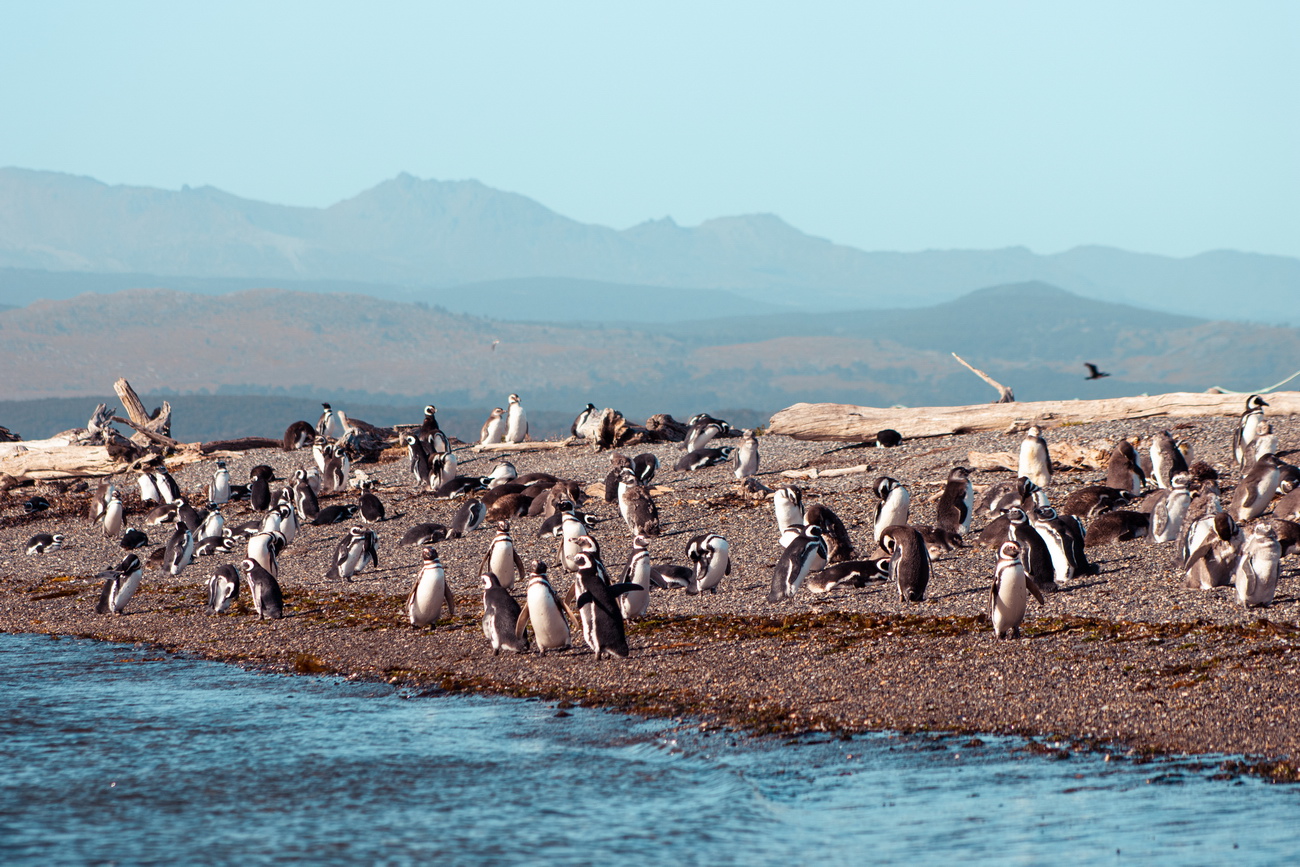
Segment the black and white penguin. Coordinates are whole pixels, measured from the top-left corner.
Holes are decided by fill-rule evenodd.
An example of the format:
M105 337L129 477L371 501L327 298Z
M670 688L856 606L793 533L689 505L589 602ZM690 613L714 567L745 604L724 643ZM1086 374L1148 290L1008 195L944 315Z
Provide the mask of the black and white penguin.
M1050 507L1036 507L1026 513L1031 525L1046 546L1051 566L1051 586L1054 587L1071 582L1075 577L1094 573L1093 565L1088 562L1085 551L1086 534L1082 523L1074 516L1060 515Z
M752 429L743 429L741 444L736 451L734 459L735 463L734 474L738 481L742 481L748 477L753 476L757 473L760 459L757 439L755 433Z
M881 558L876 560L852 560L830 565L807 576L803 583L814 595L821 595L841 587L864 587L867 583L888 581L889 575L889 558Z
M695 595L706 591L715 594L724 576L730 576L731 562L728 541L716 532L694 536L688 543L686 551L688 559L694 564L694 571L691 582L687 589L688 594Z
M408 464L409 471L417 487L431 487L430 477L431 473L431 465L425 445L416 436L407 434L404 438L404 442L407 448Z
M1271 453L1260 457L1238 486L1233 497L1230 511L1238 522L1245 523L1257 518L1265 512L1279 488L1281 473L1278 458Z
M162 502L172 503L181 497L182 493L178 484L165 467L160 465L153 470L151 474L157 490L162 498Z
M221 535L219 536L210 536L198 539L195 544L195 557L210 556L235 550L237 541L233 535Z
M499 521L497 532L484 555L479 568L480 575L490 573L496 576L501 586L508 590L515 584L516 580L523 581L527 576L522 560L518 553L510 533L510 525L508 521Z
M643 453L631 458L631 467L634 475L641 484L649 486L652 482L660 465L658 457L651 453Z
M125 510L121 498L114 490L110 495L100 518L102 532L106 538L116 538L123 530Z
M31 537L26 544L26 555L32 555L43 554L62 549L65 538L63 534L40 533Z
M559 595L548 581L546 564L535 560L528 580L526 598L516 625L516 636L524 640L524 631L530 624L540 654L569 647L571 643L571 630L564 606ZM619 597L620 602L633 594L629 593Z
M461 538L478 529L485 522L487 510L480 499L469 499L460 506L453 517L448 536L451 539Z
M93 525L101 522L104 513L112 496L116 491L116 485L111 481L106 480L99 483L91 499L90 508L90 523Z
M518 475L517 469L510 461L501 461L494 465L487 477L489 480L488 485L490 489L494 490L500 487L514 482Z
M218 566L207 583L208 597L206 608L211 614L221 614L227 612L238 596L240 580L239 571L229 563Z
M625 620L635 620L643 616L648 609L653 567L648 550L649 540L644 536L635 536L628 561L621 574L621 583L633 583L641 589L623 594L618 597L618 604Z
M441 491L445 486L462 477L458 475L458 459L454 451L450 451L430 457L430 475L429 482L430 488L436 491ZM492 484L490 475L489 477L473 477L479 484L476 489L488 487Z
M100 573L96 576L104 581L100 596L95 611L99 614L123 614L127 605L138 589L143 575L143 568L139 559L135 554L128 554L117 567Z
M436 549L432 547L425 547L422 552L422 560L415 582L406 599L406 608L409 620L413 627L421 628L435 624L440 618L445 604L448 617L455 617L455 599Z
M1029 479L1022 476L1014 480L995 483L984 490L976 506L976 511L986 516L1000 515L1006 510L1012 508L1030 509L1034 504L1034 495L1041 489Z
M1243 543L1233 575L1237 601L1244 607L1268 606L1273 602L1280 572L1281 550L1274 528L1267 522L1255 525Z
M877 448L891 448L899 446L902 441L902 435L896 430L887 428L878 431L875 437L875 444Z
M1185 473L1189 470L1186 458L1178 448L1171 434L1167 431L1160 431L1153 436L1150 448L1150 453L1154 477L1158 486L1163 489L1170 489L1173 476L1178 473Z
M908 524L910 505L910 492L899 481L890 477L879 477L872 488L879 500L875 511L873 531L873 536L877 544L880 544L884 530L891 526Z
M259 619L277 620L283 618L283 594L278 581L255 561L251 559L244 559L241 563L254 609Z
M127 528L119 542L119 546L125 550L135 550L148 545L149 541L148 536L143 532L134 528Z
M323 489L325 493L337 493L346 491L348 487L347 482L349 462L345 451L341 446L335 445L328 448L323 472ZM259 509L258 489L253 486L253 505L255 509Z
M617 503L618 487L623 468L629 469L633 467L631 459L617 451L610 454L610 469L606 476L604 484L604 498L606 502L613 504Z
M1263 420L1257 427L1257 432L1254 440L1246 449L1246 457L1240 468L1242 475L1247 474L1259 458L1266 454L1277 454L1281 449L1281 442L1279 436L1273 432L1271 424Z
M367 567L378 567L379 563L377 553L377 535L374 531L354 525L336 546L331 567L326 576L326 580L339 580L351 581L353 576Z
M1145 483L1146 477L1139 462L1137 454L1132 444L1127 439L1121 439L1111 452L1107 467L1107 478L1106 485L1114 489L1127 492L1132 496L1137 496Z
M398 544L402 546L418 545L427 546L441 542L449 538L449 531L447 527L439 523L427 522L417 524L407 531Z
M1234 457L1239 467L1244 465L1249 447L1255 439L1259 425L1264 419L1263 407L1270 405L1262 397L1256 394L1252 394L1246 399L1245 408L1240 417L1233 438L1233 449Z
M508 443L522 443L528 438L529 428L526 413L517 394L508 395L508 405L504 441Z
M893 525L882 531L881 546L890 556L890 577L897 588L900 601L918 603L924 600L931 572L930 557L922 536L915 528L905 525Z
M727 446L717 448L703 448L689 451L675 462L674 469L680 471L690 471L726 463L731 460L734 448Z
M436 418L436 407L428 404L424 409L424 416L417 436L427 454L440 454L450 451L450 446L447 436L441 429Z
M196 539L202 539L213 536L223 536L225 521L217 504L210 504L211 507L204 517L202 523L195 532Z
M272 576L278 578L278 555L282 547L284 537L277 531L263 531L255 534L248 539L247 546L247 557L254 560Z
M491 412L489 417L482 427L480 433L480 445L502 443L504 438L506 430L506 424L505 409L496 406Z
M183 524L178 524L176 529L169 538L165 546L164 569L172 575L177 576L192 562L195 541L192 532Z
M316 435L316 431L309 422L299 420L292 423L286 430L282 438L281 447L283 451L288 452L303 448L312 443Z
M218 460L209 488L209 502L216 505L223 505L229 502L231 490L231 477L224 460Z
M650 494L649 489L639 483L631 469L627 468L622 471L618 495L619 510L632 536L642 535L652 537L660 534L660 524L658 510Z
M310 521L316 518L320 510L319 502L315 492L307 478L306 470L298 469L294 474L293 497L295 512L304 519Z
M940 530L959 535L963 535L969 532L974 510L974 495L973 486L970 480L970 469L959 466L951 470L936 508L936 524Z
M1046 489L1050 485L1052 473L1050 455L1046 442L1037 426L1030 426L1020 447L1017 475L1027 477L1042 489Z
M315 429L318 437L327 438L331 436L334 425L334 414L330 404L322 402L322 412L319 418Z
M1190 552L1184 562L1185 577L1184 586L1193 589L1207 590L1231 584L1244 538L1239 526L1228 513L1222 512L1206 516L1189 530Z
M631 592L639 592L643 589L634 583L607 584L602 577L602 570L588 553L579 553L576 558L575 587L578 594L576 604L583 627L584 638L599 660L606 654L624 658L630 655L625 633L623 616L617 600L620 595Z
M265 512L270 509L273 501L269 478L264 474L259 473L258 475L250 476L249 486L250 494L250 504L255 511Z
M783 534L792 526L804 523L803 518L802 491L798 487L788 485L777 489L773 495L773 506L779 534Z
M522 611L520 606L501 585L494 575L489 573L481 575L483 587L483 606L482 627L484 634L490 641L495 656L503 649L518 653L527 652L527 640L518 636L517 627Z
M684 451L691 452L705 449L712 440L730 432L730 427L726 422L704 414L695 417L688 432L684 447Z
M1054 579L1055 572L1050 550L1046 542L1031 521L1027 512L1018 508L1012 508L1005 514L1004 535L996 544L1000 545L1000 541L1013 541L1020 547L1021 560L1028 576L1042 589L1056 590Z
M594 404L588 402L586 406L575 418L571 426L571 437L587 438L585 429L595 414L598 412Z
M1170 489L1160 489L1143 501L1142 510L1151 514L1150 537L1155 545L1182 539L1183 522L1188 512L1191 501L1191 494L1189 488L1191 477L1187 472L1175 473L1170 482Z
M564 508L558 513L562 516L560 526L559 559L565 570L572 572L576 571L576 556L583 551L583 540L591 539L587 522L580 520L575 510L570 503L568 508Z
M787 544L773 571L772 584L767 600L770 604L793 598L808 575L825 567L828 559L828 548L819 525L804 526L801 533Z
M853 544L843 522L830 508L816 502L805 509L803 519L804 525L817 525L822 531L822 536L827 546L827 561L832 564L852 560L855 552Z
M352 518L358 508L356 504L337 504L320 509L315 517L309 523L314 526L324 526L344 522Z
M1019 546L1013 542L1006 542L1000 546L990 598L990 618L997 638L1020 638L1020 627L1026 611L1028 594L1032 593L1040 604L1045 604L1045 599L1040 589L1026 573L1021 559Z
M151 473L147 471L141 471L137 478L137 483L142 503L152 502L156 504L162 504L166 502L159 491Z
M362 486L362 493L359 498L358 503L360 513L364 521L368 523L373 523L385 520L386 514L385 506L378 496L373 491L374 481L367 479Z

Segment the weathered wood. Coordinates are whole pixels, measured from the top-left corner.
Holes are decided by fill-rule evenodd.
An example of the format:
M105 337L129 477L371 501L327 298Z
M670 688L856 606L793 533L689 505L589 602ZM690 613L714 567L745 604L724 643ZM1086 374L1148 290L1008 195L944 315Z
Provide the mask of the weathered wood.
M138 435L144 437L146 443L152 443L175 449L181 448L185 445L168 436L139 425L128 419L115 416L111 420L116 423L124 424L134 429ZM131 442L140 442L134 434L131 438Z
M1004 385L995 380L985 372L974 367L954 352L952 354L957 361L977 375L987 383L999 391L999 398L997 403L1010 403L1015 402L1014 394L1011 388Z
M261 437L245 437L236 439L204 442L197 446L200 453L206 455L219 451L238 452L266 448L279 449L282 441Z
M1144 419L1237 416L1244 408L1245 396L1196 393L1171 393L1160 395L1091 400L1025 402L946 407L880 408L840 404L797 404L777 412L770 421L769 433L806 440L874 443L879 429L894 428L906 439L935 437L961 433L1023 429L1034 423L1046 429L1069 423ZM1269 394L1267 415L1287 415L1300 413L1300 391Z
M96 477L105 476L124 471L129 467L129 462L123 461L111 454L108 446L80 446L72 445L57 449L34 450L0 459L0 473L7 473L20 481Z
M1105 469L1108 463L1112 447L1071 442L1054 442L1048 441L1049 454L1053 464L1065 468L1088 469ZM967 466L972 469L987 471L1002 469L1017 472L1019 460L1018 453L1008 451L1002 452L989 452L969 451Z
M823 478L832 478L846 475L866 473L870 471L870 466L866 464L856 465L857 466L821 470L814 468L781 471L781 475L788 478L812 480Z
M169 402L164 401L161 407L152 414L147 413L137 394L125 378L118 378L114 384L114 390L127 413L130 421L115 419L123 423L127 424L138 432L130 438L134 442L146 446L152 443L164 442L149 435L156 434L167 438L172 444L177 442L170 438L170 422L172 409Z
M584 444L582 440L571 437L561 441L530 441L518 443L503 443L481 444L473 445L472 450L476 452L497 452L543 450L563 448Z

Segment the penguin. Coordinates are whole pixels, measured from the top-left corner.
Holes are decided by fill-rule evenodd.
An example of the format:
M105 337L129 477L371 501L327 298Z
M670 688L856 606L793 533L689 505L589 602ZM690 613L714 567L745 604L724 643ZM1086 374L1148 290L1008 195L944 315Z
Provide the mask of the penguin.
M535 560L528 579L526 596L516 626L516 637L522 641L525 637L525 630L530 623L539 652L542 656L549 650L567 649L571 644L571 630L564 606L559 595L548 581L546 564ZM619 596L620 603L632 593Z
M630 591L618 597L618 604L625 620L636 620L644 615L648 607L653 568L648 550L649 541L647 537L638 535L634 539L628 562L622 572L621 583L632 583L638 586L640 590Z
M578 593L576 605L583 625L584 637L598 661L606 654L626 658L629 654L622 613L616 598L625 593L643 590L637 584L631 583L606 584L601 575L602 571L587 553L579 553L576 558L575 586Z
M159 525L167 523L177 523L179 520L177 510L178 504L174 503L165 503L154 507L146 516L145 521L146 525Z
M336 546L331 567L325 576L328 581L342 579L350 582L353 576L368 566L378 567L379 563L377 555L377 535L371 530L353 525Z
M123 550L135 550L143 547L149 545L149 539L145 533L135 528L127 528L118 544Z
M316 427L316 433L318 437L327 438L331 435L331 430L333 426L334 418L333 412L330 404L322 402L322 412L318 420Z
M1191 496L1189 489L1191 478L1187 472L1180 472L1171 477L1169 490L1159 490L1149 498L1150 508L1144 508L1149 504L1144 500L1142 511L1147 511L1151 514L1150 535L1153 544L1161 544L1181 539L1184 519L1190 506Z
M743 429L742 434L742 442L735 454L734 460L735 464L734 475L738 481L742 481L746 478L756 474L759 466L759 454L758 443L753 429Z
M238 596L240 581L239 571L229 563L218 566L207 583L208 597L206 608L211 614L222 614L227 612Z
M1249 446L1254 442L1259 425L1264 419L1263 407L1270 405L1262 397L1256 394L1252 394L1247 398L1244 410L1240 416L1233 438L1233 454L1239 468L1244 465Z
M688 432L684 447L685 451L692 452L706 449L710 441L718 437L723 436L730 432L730 426L725 422L706 415L696 416L697 421L693 422Z
M174 503L176 510L177 523L182 523L190 530L192 534L197 534L201 527L202 523L198 514L184 497L179 497Z
M878 431L875 437L875 444L877 448L891 448L899 446L902 441L902 436L897 430L891 429L883 429Z
M450 451L450 445L446 434L441 430L436 418L436 407L428 404L424 409L424 416L417 436L419 441L423 446L427 454L440 454Z
M164 569L174 576L178 576L184 568L192 562L194 547L194 537L188 527L180 524L169 538L165 546Z
M803 510L801 490L797 487L787 485L776 490L773 495L773 505L779 533L783 533L794 525L803 523Z
M466 476L456 476L432 491L435 499L454 499L469 493L473 493L488 490L486 477Z
M1107 466L1107 478L1106 485L1117 490L1126 491L1132 496L1138 496L1147 478L1139 463L1137 454L1132 444L1127 440L1121 439L1112 451Z
M470 499L461 505L453 517L448 536L451 539L461 538L478 529L484 522L486 518L486 508L480 499Z
M250 597L259 620L264 619L277 620L283 618L283 593L277 580L252 559L244 559L241 563L241 569L245 575Z
M688 589L693 576L693 568L677 565L662 564L653 566L651 570L651 581L654 586L659 588Z
M231 535L222 535L220 536L211 536L198 539L195 545L195 556L212 556L220 552L234 551L236 542L235 537Z
M1272 522L1281 550L1281 556L1285 557L1295 553L1300 546L1300 524L1291 521L1275 518Z
M323 475L330 452L330 444L327 438L318 435L313 442L312 450L313 462L318 472ZM318 496L321 491L321 485L317 484L316 492Z
M415 582L406 599L406 609L411 625L417 628L434 625L440 618L445 603L448 617L455 617L455 599L436 549L429 546L423 549L421 565Z
M1027 431L1019 451L1018 476L1025 476L1041 488L1045 489L1050 485L1052 473L1050 455L1046 442L1037 426L1030 426Z
M938 559L948 552L968 547L962 542L961 535L939 528L922 525L913 525L921 534L932 561Z
M490 481L488 483L488 488L494 490L500 487L514 482L518 475L517 469L510 461L502 461L493 466L487 477Z
M322 508L310 522L311 526L325 526L346 521L353 517L358 508L356 504L339 504Z
M362 493L358 502L359 510L364 522L373 523L385 520L386 512L383 502L373 492L374 481L367 479L362 486Z
M347 491L347 480L349 463L345 452L339 445L329 447L323 470L323 490L327 493L338 493ZM259 505L258 488L253 487L253 507L260 510Z
M209 502L215 505L223 505L229 502L231 482L230 474L224 460L219 460L215 463L217 468L214 472L209 490Z
M270 509L272 502L272 497L269 479L263 474L250 476L249 486L250 494L250 504L255 511L265 512Z
M278 578L278 531L262 531L249 538L247 545L247 557L256 561L265 570L274 577Z
M1041 489L1029 479L1022 476L1013 481L1005 481L994 484L984 490L976 506L976 511L986 516L1000 515L1007 509L1015 507L1024 509L1033 507L1034 495Z
M888 580L889 572L889 558L881 558L876 560L852 560L830 565L807 576L803 583L814 595L822 595L840 587L864 587L867 583Z
M407 546L414 545L429 546L443 541L449 538L447 526L437 523L419 523L409 529L399 542L399 546Z
M610 469L606 476L604 486L604 497L605 501L612 504L617 503L618 486L623 468L632 469L632 460L620 453L614 451L610 456Z
M300 420L292 423L286 430L282 438L281 447L283 452L291 452L311 444L316 436L316 432L309 422Z
M528 437L529 428L526 415L518 395L513 393L508 396L508 404L506 426L504 441L508 443L523 443Z
M522 611L521 607L500 584L495 575L488 573L480 576L483 586L483 614L481 623L485 637L491 642L494 656L504 649L517 653L527 652L527 642L517 634L517 627Z
M505 409L496 406L491 412L489 417L482 427L480 434L480 445L502 443L505 435L506 427Z
M890 556L890 577L898 589L900 602L923 602L930 577L931 568L929 555L921 535L915 528L905 525L893 525L885 529L881 538L881 546Z
M1233 583L1233 576L1244 539L1239 527L1229 514L1221 512L1204 518L1190 529L1191 551L1184 561L1185 578L1183 586L1192 589L1208 590Z
M593 404L589 402L586 406L575 418L571 426L571 436L577 438L586 438L585 427L597 412L598 412Z
M1022 563L1028 576L1042 589L1055 590L1055 572L1050 548L1029 518L1029 513L1019 508L1013 508L1007 511L1004 535L1000 541L1013 541L1020 547Z
M221 514L219 508L216 504L212 504L202 523L195 532L196 539L203 539L214 536L222 536L225 523L224 518Z
M124 506L120 497L114 490L110 495L100 519L102 532L105 538L115 538L122 533L124 521Z
M1289 492L1277 499L1274 509L1275 518L1295 521L1300 520L1300 487L1295 487Z
M52 552L62 548L65 536L61 534L40 533L31 537L26 544L26 554L30 556Z
M1261 516L1271 503L1280 483L1281 473L1278 458L1272 454L1265 454L1258 459L1250 471L1237 487L1232 500L1231 512L1236 520L1241 523L1245 523Z
M127 605L138 589L143 575L143 568L136 554L127 554L118 566L110 570L99 573L98 577L105 581L95 610L97 614L123 614Z
M811 505L805 509L803 520L804 525L817 525L822 531L822 537L826 543L828 551L827 561L832 564L853 559L854 547L843 522L830 508L819 503Z
M408 469L417 487L432 487L431 476L431 465L425 445L415 435L405 435L404 442L407 447L408 463Z
M1168 431L1162 431L1154 434L1150 447L1150 453L1155 480L1159 488L1170 489L1172 477L1178 473L1185 473L1189 470L1186 458L1179 449Z
M1046 547L1051 569L1050 588L1070 582L1080 574L1089 574L1092 570L1084 551L1085 533L1077 518L1070 516L1059 516L1051 507L1036 507L1026 512L1032 527Z
M651 453L643 453L631 458L631 467L635 476L640 483L647 486L651 484L660 466L658 457Z
M1257 427L1255 439L1245 450L1247 456L1239 469L1243 476L1247 474L1257 460L1265 454L1277 454L1281 448L1281 444L1279 436L1273 432L1270 423L1262 420Z
M1088 527L1085 545L1089 548L1116 542L1129 541L1145 537L1149 531L1150 519L1147 514L1130 510L1114 510L1097 515Z
M292 543L297 536L300 526L296 511L290 501L283 499L277 507L280 518L280 533L284 536L286 545Z
M639 483L630 468L625 468L621 475L618 495L619 509L631 535L658 536L660 532L659 514L656 506L647 488Z
M299 469L294 473L293 500L296 514L309 521L315 519L321 510L316 494L307 478L306 470Z
M1045 599L1040 589L1026 573L1020 558L1020 548L1015 542L1006 542L1000 547L990 597L990 617L997 639L1020 638L1020 626L1023 621L1027 605L1027 596L1030 592L1040 604L1045 604Z
M165 502L163 496L158 490L156 483L149 472L141 471L137 478L137 482L142 503L148 502L152 502L156 504L161 504Z
M431 457L429 486L431 490L437 491L461 478L458 474L458 459L454 452L450 451ZM476 482L475 489L491 487L491 476L486 477L472 477Z
M487 508L486 519L490 521L499 521L528 516L534 501L520 491L519 493L510 493L500 498L495 499Z
M508 590L513 586L516 580L522 581L527 577L522 560L517 552L510 533L510 525L508 521L499 521L498 530L482 560L479 568L480 574L491 573L496 576L501 586Z
M540 524L535 534L535 538L554 537L559 536L564 518L564 513L558 510L555 514ZM569 503L574 518L583 524L589 529L593 529L598 524L600 519L593 515L573 509L573 504Z
M680 471L690 471L729 462L734 451L734 447L721 447L719 448L706 448L689 451L674 464L674 469Z
M1120 489L1107 485L1093 485L1081 488L1069 494L1061 504L1060 513L1082 518L1090 519L1101 513L1128 506L1132 500L1132 495L1128 489Z
M151 472L157 490L162 498L162 502L171 503L181 497L181 491L178 484L165 467L160 465Z
M731 574L731 560L728 542L724 537L716 533L709 533L693 537L688 543L686 552L688 559L695 565L692 579L687 588L688 594L695 595L706 591L715 595L723 577Z
M872 488L880 501L877 505L874 518L873 535L875 542L880 545L884 530L893 525L906 525L909 519L910 495L908 489L895 479L888 477L879 477Z
M98 485L91 499L90 520L91 525L101 522L104 513L112 496L116 491L116 486L113 482L105 480Z
M969 532L973 515L974 497L973 486L970 480L970 469L959 466L951 470L936 508L936 523L938 528L948 533L963 535Z
M773 571L772 586L767 598L768 603L775 603L794 597L800 586L810 573L817 572L827 565L828 549L821 528L816 525L808 525L786 546Z
M581 540L590 538L588 523L578 518L575 510L570 506L559 512L561 516L560 531L559 558L565 570L572 572L576 570L576 555L582 551Z
M311 488L313 494L319 497L323 486L323 477L321 474L321 469L315 466L310 466L303 469L305 483Z
M1242 546L1233 575L1237 601L1244 607L1258 607L1272 605L1280 572L1281 551L1276 532L1269 523L1260 523L1255 525Z

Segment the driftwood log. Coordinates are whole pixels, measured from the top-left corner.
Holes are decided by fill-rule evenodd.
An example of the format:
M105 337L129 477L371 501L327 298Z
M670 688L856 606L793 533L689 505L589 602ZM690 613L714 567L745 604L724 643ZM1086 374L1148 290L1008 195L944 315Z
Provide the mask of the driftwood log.
M906 440L964 433L1021 429L1036 424L1046 429L1069 423L1081 424L1100 421L1195 417L1237 416L1244 408L1246 396L1199 393L1171 393L1160 395L1091 400L1025 402L946 407L881 408L839 404L797 404L775 413L769 424L769 433L805 440L875 443L876 433L888 427L898 431ZM1269 415L1300 414L1300 392L1281 392L1267 395Z
M126 424L136 430L136 434L131 437L132 441L142 446L161 444L175 447L181 445L170 437L171 405L166 401L152 414L147 413L142 402L126 378L118 378L114 384L114 390L127 413L129 420L117 418L113 420Z
M107 476L127 470L131 466L130 461L124 460L118 451L105 446L71 445L55 449L39 449L11 455L0 460L0 472L12 476L19 481L41 481L59 479Z

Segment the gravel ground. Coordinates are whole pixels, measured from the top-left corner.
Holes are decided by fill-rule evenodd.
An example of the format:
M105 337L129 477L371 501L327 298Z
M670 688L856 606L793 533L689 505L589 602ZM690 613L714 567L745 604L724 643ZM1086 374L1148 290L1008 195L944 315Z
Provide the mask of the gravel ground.
M685 540L700 532L717 531L730 541L734 569L715 596L656 590L648 618L629 626L630 659L597 661L584 646L560 653L493 656L480 628L479 563L494 532L489 528L437 545L457 597L457 616L421 631L407 625L403 603L416 571L420 551L396 543L417 521L449 522L458 504L412 492L403 451L361 468L380 480L390 519L378 524L380 568L343 583L324 580L333 546L350 526L306 527L280 560L286 619L260 623L246 601L223 617L204 613L205 582L218 562L238 562L243 552L199 559L176 578L151 570L125 616L95 615L96 573L120 561L122 552L85 521L89 493L54 484L16 489L0 502L0 629L150 643L176 651L278 671L331 672L431 689L481 690L562 699L758 732L932 730L1039 735L1106 750L1247 754L1254 770L1281 780L1294 777L1300 730L1291 690L1298 669L1292 652L1300 640L1300 597L1293 563L1287 560L1274 606L1243 610L1227 588L1206 592L1183 589L1174 547L1141 540L1088 549L1102 571L1048 595L1045 607L1031 603L1022 640L997 641L986 617L994 551L966 548L937 559L925 603L906 605L884 583L770 604L765 599L779 551L771 502L740 496L728 467L681 473L670 468L681 452L671 444L629 450L655 452L663 466L654 482L665 533L650 546L656 563L685 563ZM951 466L966 464L969 451L1016 451L1022 433L964 435L909 442L893 450L846 448L768 436L760 438L762 480L775 488L781 471L870 465L868 472L804 481L805 505L821 501L843 519L862 557L872 552L873 481L891 474L912 488L914 523L933 523L935 499ZM1148 435L1168 426L1229 479L1232 419L1165 420L1060 427L1045 431L1048 442L1113 443L1118 436ZM603 481L609 457L584 448L525 449L510 458L521 473L545 471L591 484ZM612 572L626 563L631 541L615 507L595 497L585 507L608 521L595 531ZM235 481L245 481L251 465L267 463L282 477L311 462L310 452L258 451L226 458ZM554 540L534 538L540 517L514 520L513 534L524 560L557 560ZM1059 470L1048 493L1056 503L1077 487L1104 481L1104 471ZM174 475L196 503L215 466L211 458L176 470ZM66 548L46 555L25 556L25 541L36 532L63 532ZM1296 418L1271 417L1285 456L1298 448ZM143 521L133 478L118 478L133 526ZM462 472L486 472L500 457L463 451ZM21 502L38 492L55 504L47 513L25 515ZM977 488L1015 476L998 470L972 474ZM246 503L223 510L231 523L250 517ZM165 542L167 526L146 528L154 545ZM344 493L321 504L355 501ZM555 567L557 590L569 586Z

